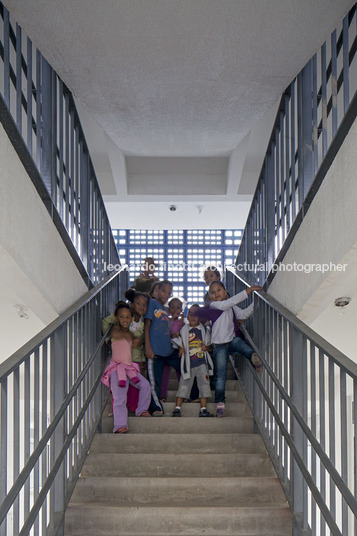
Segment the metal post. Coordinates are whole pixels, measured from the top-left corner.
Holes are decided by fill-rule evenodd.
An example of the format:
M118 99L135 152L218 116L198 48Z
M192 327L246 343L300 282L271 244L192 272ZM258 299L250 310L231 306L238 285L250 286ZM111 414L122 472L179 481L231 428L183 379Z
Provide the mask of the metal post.
M55 204L55 192L53 188L53 179L52 175L53 165L53 157L52 142L53 138L52 109L52 69L46 60L41 56L42 86L41 90L42 95L41 120L40 136L41 138L41 171L43 181L50 195L52 200Z

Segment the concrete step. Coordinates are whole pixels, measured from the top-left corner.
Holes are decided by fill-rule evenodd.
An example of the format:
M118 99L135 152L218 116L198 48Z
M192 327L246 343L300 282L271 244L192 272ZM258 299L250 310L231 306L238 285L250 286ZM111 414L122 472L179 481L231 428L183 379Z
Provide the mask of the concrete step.
M265 447L261 436L257 434L239 434L229 433L223 434L201 433L191 434L187 433L179 434L176 433L168 434L163 438L158 438L157 434L152 433L142 434L97 434L94 439L90 449L91 453L101 454L122 453L135 453L144 454L154 452L158 454L164 453L179 454L186 454L198 452L202 454L211 454L215 453L226 454L238 453L245 454L266 453Z
M150 535L196 535L215 536L219 534L232 536L245 535L255 536L262 535L287 536L291 530L291 514L287 507L263 507L259 508L221 506L217 507L153 507L149 506L131 507L105 506L88 503L82 504L70 505L67 511L65 533L74 536L104 535L117 536L127 533L133 536L141 534ZM194 495L191 502L195 501Z
M172 390L177 389L179 383L175 374L176 373L173 373L170 378L169 383L169 389ZM233 369L227 369L227 381L234 381L238 383L238 381L236 378L234 370Z
M226 416L247 416L251 414L248 404L243 402L232 402L227 405L225 413ZM183 403L181 409L182 417L198 417L200 409L200 403ZM176 406L175 402L167 402L163 404L165 413L168 413L172 414ZM216 411L216 404L212 402L208 402L207 407L208 411L215 415Z
M286 506L286 499L277 478L271 477L254 478L250 477L233 477L229 479L223 479L219 477L178 478L134 477L123 477L119 479L115 477L106 478L98 477L84 477L79 480L71 500L72 504L88 502L120 506L176 506L182 506L191 507L193 496L195 506L209 507L225 506L248 507L275 506ZM264 489L264 493L260 492Z
M226 384L226 391L238 391L242 393L243 395L243 392L238 380L234 379L227 379ZM169 382L168 390L171 391L177 391L178 387L178 382L176 378L172 378Z
M114 453L109 456L90 452L82 469L81 476L122 477L151 477L201 477L206 475L221 477L234 477L249 476L254 477L275 476L274 470L267 454L207 454L203 455L199 452L194 454L146 454L142 456L131 454Z
M153 433L168 434L205 433L215 434L230 433L241 433L250 434L254 432L254 422L252 416L240 417L208 418L189 417L173 418L170 413L160 417L152 417L148 418L136 417L128 417L128 424L130 433ZM104 417L102 423L102 433L111 433L113 429L113 417Z
M237 385L237 389L233 390L235 389L226 390L226 403L233 402L246 402L246 399L243 392L239 389L238 390L239 385ZM175 402L177 393L177 390L169 390L168 392L167 401L170 402ZM212 397L207 399L210 402L214 402L214 391L212 391Z

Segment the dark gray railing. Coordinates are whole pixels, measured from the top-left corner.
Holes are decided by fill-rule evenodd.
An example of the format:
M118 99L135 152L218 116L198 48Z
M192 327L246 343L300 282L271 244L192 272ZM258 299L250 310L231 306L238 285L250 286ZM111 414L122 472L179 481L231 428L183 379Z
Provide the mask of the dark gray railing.
M99 422L105 402L100 382L107 352L101 332L101 318L111 313L115 303L120 297L121 289L125 290L126 272L115 271L76 304L54 321L22 348L0 365L0 425L1 429L0 518L0 536L34 536L63 535L64 512Z
M356 4L344 19L340 29L336 29L332 34L330 41L326 41L319 52L311 59L285 92L282 98L242 239L236 263L242 276L249 282L263 285L269 276L273 276L272 266L283 258L322 181L350 126L357 114L357 60L356 56L357 30Z
M357 427L355 417L357 413L357 365L319 336L269 296L262 292L255 294L255 313L246 323L246 336L263 360L264 370L263 375L257 375L248 361L237 356L232 359L253 412L256 424L263 437L294 514L294 535L311 534L315 536L351 536L357 534ZM227 272L227 287L232 295L246 288L246 284L232 272Z
M118 255L102 198L72 95L69 90L40 53L32 47L32 41L24 35L18 24L11 22L11 16L0 1L0 118L31 179L34 183L63 239L87 283L96 284L108 274L104 269L104 263L116 265L120 264Z

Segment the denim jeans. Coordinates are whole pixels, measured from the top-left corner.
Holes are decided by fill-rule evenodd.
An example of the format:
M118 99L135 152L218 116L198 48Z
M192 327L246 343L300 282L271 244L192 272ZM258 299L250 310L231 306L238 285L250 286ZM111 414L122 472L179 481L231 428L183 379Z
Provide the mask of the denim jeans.
M150 383L151 387L151 391L152 397L150 407L150 412L157 411L163 411L163 407L160 401L161 389L161 381L164 365L166 364L172 367L178 372L180 372L180 359L178 356L178 350L175 349L170 356L160 356L156 355L154 359L148 360L148 379Z
M213 355L215 378L215 402L225 402L225 387L227 376L227 367L228 359L230 354L238 353L249 359L255 350L240 337L235 337L231 342L222 344L213 344Z

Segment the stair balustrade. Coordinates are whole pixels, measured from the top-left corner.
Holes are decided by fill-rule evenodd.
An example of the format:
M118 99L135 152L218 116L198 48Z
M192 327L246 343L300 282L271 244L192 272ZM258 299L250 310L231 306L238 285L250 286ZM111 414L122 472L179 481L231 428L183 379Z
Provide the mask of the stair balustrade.
M17 23L11 21L11 15L0 1L0 119L18 155L47 209L78 269L89 288L99 282L107 275L105 264L120 265L120 261L105 208L72 93L25 34Z
M272 298L263 292L254 293L256 311L243 328L248 340L262 359L264 366L263 375L256 374L249 362L239 356L232 359L254 416L257 428L261 434L284 488L295 518L294 534L301 534L344 536L355 534L357 530L357 476L356 472L357 434L355 416L357 412L357 365L322 338ZM227 274L227 288L232 295L246 288L246 283L230 270Z
M113 311L115 302L120 298L120 291L125 289L126 274L123 269L112 274L8 359L0 365L0 415L1 437L0 536L41 536L62 535L65 510L96 430L100 421L105 402L106 388L101 389L100 379L106 363L107 351L101 331L101 319Z
M357 3L343 20L340 29L335 29L331 36L297 76L283 94L246 224L236 262L242 277L252 284L269 284L276 272L272 267L282 260L311 204L313 199L357 114L357 59L356 55L357 43Z

